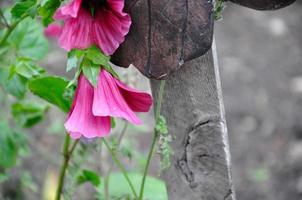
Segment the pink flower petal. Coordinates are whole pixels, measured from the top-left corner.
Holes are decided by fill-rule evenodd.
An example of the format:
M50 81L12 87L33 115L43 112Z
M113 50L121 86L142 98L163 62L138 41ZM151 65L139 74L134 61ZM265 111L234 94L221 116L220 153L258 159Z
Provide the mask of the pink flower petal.
M53 23L51 24L46 28L44 29L44 33L46 37L54 38L58 38L61 34L62 30L62 28L59 24Z
M93 20L90 14L90 13L83 9L80 9L77 18L70 18L65 20L65 22L62 33L59 40L59 45L66 50L69 51L74 48L80 49L84 49L89 47L93 44L93 40L91 32L92 28Z
M93 87L85 77L82 74L79 79L79 82L71 111L65 124L66 129L70 134L72 138L77 139L83 136L87 138L103 137L108 135L110 131L111 125L110 121L110 117L105 117L95 116L92 114L93 94Z
M127 13L123 12L124 6L124 0L107 0L107 2L112 10L118 15L123 16L129 15Z
M112 55L123 41L125 40L125 37L129 31L131 23L131 19L129 15L125 14L124 16L117 14L116 15L117 12L105 9L99 9L95 14L93 34L96 45L107 55Z
M132 111L137 112L148 112L153 102L152 96L147 93L141 92L137 90L131 88L126 85L119 80L115 79L117 80L115 80L123 97Z
M141 121L131 109L128 105L119 89L118 85L116 83L115 79L111 74L106 71L102 69L98 80L97 89L96 87L94 92L93 109L93 114L96 116L107 116L120 117L125 119L133 123L134 124L141 124Z
M80 9L81 3L82 5L82 0L73 0L72 2L64 6L63 6L57 10L54 16L55 21L56 20L65 19L71 18L69 17L76 18L78 15L78 13Z

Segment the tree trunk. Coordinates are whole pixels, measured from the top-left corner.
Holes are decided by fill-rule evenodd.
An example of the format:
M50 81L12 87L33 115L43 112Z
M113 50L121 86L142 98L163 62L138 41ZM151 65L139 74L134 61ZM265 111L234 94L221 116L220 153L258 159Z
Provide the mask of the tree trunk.
M219 74L215 47L206 54L185 64L186 65L167 78L161 114L166 117L169 132L173 138L172 144L173 152L171 163L171 167L163 172L163 177L166 181L170 200L235 200L235 193L233 189L231 177L231 163L229 149L228 137ZM159 87L159 81L155 80L151 80L152 89L155 100Z

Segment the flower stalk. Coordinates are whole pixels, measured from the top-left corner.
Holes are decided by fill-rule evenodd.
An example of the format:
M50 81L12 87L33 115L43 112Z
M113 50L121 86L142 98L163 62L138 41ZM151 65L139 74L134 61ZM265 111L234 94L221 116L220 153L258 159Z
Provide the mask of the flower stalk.
M154 131L151 147L150 150L148 154L146 165L144 171L143 178L141 184L140 191L139 200L143 200L144 190L146 178L149 168L151 160L152 159L156 144L157 139L158 141L159 134L155 128ZM160 83L160 87L158 95L158 99L156 104L155 115L155 123L157 123L160 117L161 107L162 102L163 98L164 89L165 85L165 80L161 80Z
M138 197L135 190L134 186L129 177L126 170L117 157L114 151L110 146L106 140L107 139L102 138L102 140L109 152L113 160L124 176L129 185L130 188L135 198L133 199L137 199Z
M109 184L110 174L112 171L113 167L113 163L111 163L107 172L105 176L104 183L104 192L105 200L108 200L109 198ZM125 134L126 134L129 123L126 120L123 128L118 138L116 148L119 149L123 138L124 138Z
M69 148L71 139L68 133L66 133L65 138L63 149L63 163L61 167L58 183L57 191L56 192L55 200L59 200L61 199L61 195L63 188L65 176L71 156L74 151L77 144L79 140L76 140L72 145L69 151Z

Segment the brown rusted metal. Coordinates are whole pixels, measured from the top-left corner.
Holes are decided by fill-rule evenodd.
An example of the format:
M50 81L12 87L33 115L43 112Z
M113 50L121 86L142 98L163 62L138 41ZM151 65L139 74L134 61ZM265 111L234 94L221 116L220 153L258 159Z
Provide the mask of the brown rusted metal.
M238 4L254 9L259 10L274 10L282 8L287 6L291 4L297 0L229 0L231 1Z
M185 63L206 53L210 48L212 43L213 29L213 4L212 0L125 0L125 11L131 14L132 20L132 25L131 30L125 41L118 50L113 57L113 62L122 66L126 66L133 64L146 76L150 78L160 79L164 79L170 74L179 68Z

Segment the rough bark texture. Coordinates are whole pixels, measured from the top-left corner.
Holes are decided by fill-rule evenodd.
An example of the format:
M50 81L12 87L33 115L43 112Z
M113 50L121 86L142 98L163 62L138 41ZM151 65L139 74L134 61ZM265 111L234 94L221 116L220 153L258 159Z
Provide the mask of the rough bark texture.
M251 8L258 10L274 10L282 8L287 6L291 4L297 0L229 0L231 1L238 4Z
M187 62L202 55L210 49L212 43L213 27L213 5L212 0L125 0L125 11L131 14L132 20L132 24L130 32L125 41L118 50L113 57L113 62L122 66L129 66L129 64L133 64L146 76L150 78L161 79L165 79L170 74L175 71Z
M172 145L174 153L172 160L172 166L164 172L163 178L166 180L169 194L169 199L174 200L235 200L235 195L232 184L230 169L230 157L226 124L218 70L218 66L214 64L212 52L210 51L201 57L188 62L185 66L170 76L167 80L164 96L162 111L162 115L166 117L169 131L173 138ZM151 80L153 94L155 98L158 91L159 81Z

